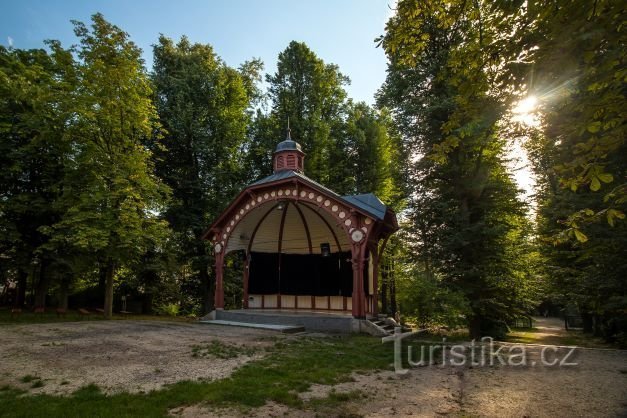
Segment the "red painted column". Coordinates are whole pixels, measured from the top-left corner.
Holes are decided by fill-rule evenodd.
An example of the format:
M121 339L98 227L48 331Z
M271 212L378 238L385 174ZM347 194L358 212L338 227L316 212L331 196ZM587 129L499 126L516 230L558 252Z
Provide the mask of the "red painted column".
M365 245L357 243L352 244L352 256L353 278L352 309L352 313L355 318L365 319L365 296L363 282L364 267Z
M215 299L214 301L216 309L224 309L224 293L223 280L224 260L224 256L223 252L219 252L221 253L216 254L216 265L215 263L216 278Z

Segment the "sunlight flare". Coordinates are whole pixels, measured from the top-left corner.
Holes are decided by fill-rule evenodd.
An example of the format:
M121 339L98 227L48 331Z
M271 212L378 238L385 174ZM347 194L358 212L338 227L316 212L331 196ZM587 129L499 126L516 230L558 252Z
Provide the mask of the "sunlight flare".
M530 95L518 102L512 111L514 115L513 120L519 122L529 126L535 126L539 124L536 113L538 105L538 100L536 96Z

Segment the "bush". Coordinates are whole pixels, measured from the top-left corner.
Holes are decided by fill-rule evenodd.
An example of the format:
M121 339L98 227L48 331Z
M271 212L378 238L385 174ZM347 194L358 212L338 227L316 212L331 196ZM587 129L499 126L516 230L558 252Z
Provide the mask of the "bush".
M165 315L175 317L179 314L180 308L178 304L172 303L168 303L170 304L164 304L157 308L157 313Z
M413 271L399 281L398 286L397 297L404 316L414 319L420 328L435 328L444 326L450 328L465 327L467 323L466 316L469 312L468 304L462 294L448 289L436 277L430 277L419 271Z

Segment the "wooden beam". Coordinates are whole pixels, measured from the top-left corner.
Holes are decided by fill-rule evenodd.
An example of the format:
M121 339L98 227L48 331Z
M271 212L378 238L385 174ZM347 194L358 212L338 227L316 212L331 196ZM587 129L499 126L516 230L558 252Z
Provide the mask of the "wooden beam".
M281 276L282 248L284 228L285 220L289 204L286 200L282 212L279 230L278 245L278 268L279 284L277 296L277 308L281 308Z
M342 251L339 241L335 232L329 223L319 212L315 210L307 204L302 205L307 208L317 215L326 225L333 236L334 239L339 252L343 252Z
M313 250L311 237L308 225L304 216L301 209L300 208L298 203L291 202L297 210L303 224L306 234L308 242L309 250L309 254L313 254Z

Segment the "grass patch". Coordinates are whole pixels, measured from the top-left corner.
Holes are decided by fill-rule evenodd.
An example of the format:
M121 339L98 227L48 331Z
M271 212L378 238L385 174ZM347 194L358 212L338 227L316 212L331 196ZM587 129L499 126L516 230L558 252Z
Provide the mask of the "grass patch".
M245 409L263 406L268 400L298 408L308 406L294 394L306 391L313 384L334 384L347 380L352 372L359 370L390 369L393 353L390 344L382 344L379 339L365 336L343 336L326 338L301 338L277 342L265 358L245 364L228 378L210 382L179 382L164 389L143 394L124 393L105 396L95 385L85 387L66 397L47 395L20 396L22 392L12 389L0 392L0 411L7 417L127 417L140 416L165 417L170 409L182 406L204 403L217 407L233 407ZM345 402L347 395L337 394L322 403L329 404Z
M327 397L321 398L317 398L310 400L306 405L324 416L338 416L337 412L342 409L343 405L351 401L358 401L366 399L367 395L363 392L359 390L356 390L348 392L339 392L332 390ZM350 412L344 410L345 414L339 414L339 416L350 416Z
M40 314L35 314L31 311L24 309L21 314L13 317L8 309L0 309L0 325L22 324L41 323L55 323L84 321L99 321L105 319L102 314L92 311L89 317L81 317L76 310L70 310L63 316L57 316L54 307L47 308L46 313ZM193 322L196 318L184 317L170 317L161 315L134 315L124 316L114 313L112 320L148 320L166 322Z
M534 328L532 329L526 328L514 328L504 341L513 343L532 344L560 345L565 346L576 346L590 348L612 348L613 346L605 342L600 338L585 334L579 330L564 330L558 334L549 333L548 335L546 330Z
M31 388L40 388L44 386L45 385L43 381L41 380L37 380L32 383Z
M58 317L53 307L42 314L35 314L28 310L23 310L22 313L16 316L12 317L10 311L5 309L0 310L0 325L20 324L43 323L52 323L69 322L93 320L103 320L104 318L100 315L94 313L90 315L89 319L80 317L76 311L70 311L64 316Z
M30 375L25 375L19 380L23 383L30 383L36 380L39 380L40 378L36 376Z
M247 347L242 345L238 345L225 343L217 339L215 339L208 343L201 345L192 345L192 357L210 357L222 359L229 359L244 355L250 356L256 353L257 350L253 347Z

